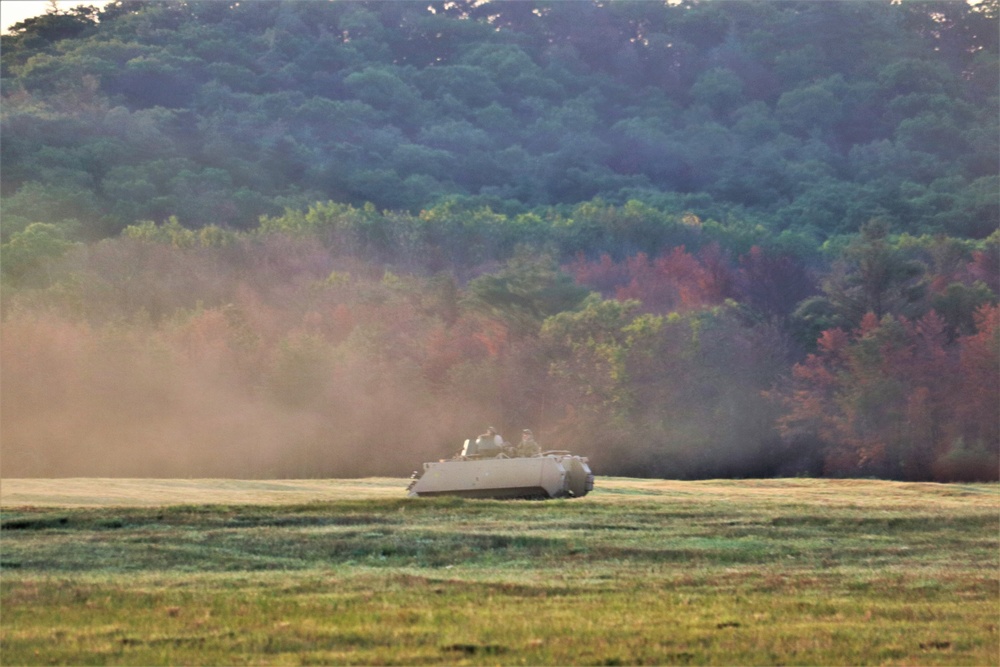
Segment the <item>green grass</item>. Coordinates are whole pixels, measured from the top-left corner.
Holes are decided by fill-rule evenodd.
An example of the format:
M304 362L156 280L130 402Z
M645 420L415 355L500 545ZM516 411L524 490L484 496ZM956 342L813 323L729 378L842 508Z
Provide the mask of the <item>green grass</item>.
M281 504L260 486L207 480L186 483L192 505L150 506L119 494L103 503L83 479L72 482L74 497L92 500L61 505L27 480L7 481L0 536L0 645L3 664L620 664L995 665L1000 659L1000 486L804 480L680 482L599 478L596 491L582 500L539 502L403 498L403 480L303 483L313 497L285 481L295 504ZM13 492L37 494L37 506L11 506ZM230 504L200 504L228 484ZM132 479L130 488L141 496L142 484Z

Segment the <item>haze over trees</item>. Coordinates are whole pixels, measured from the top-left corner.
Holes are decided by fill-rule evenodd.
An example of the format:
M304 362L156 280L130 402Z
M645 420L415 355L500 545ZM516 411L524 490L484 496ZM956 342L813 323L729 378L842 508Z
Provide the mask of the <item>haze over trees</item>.
M2 282L3 444L5 476L84 475L320 476L406 473L422 460L449 455L488 422L512 433L530 426L545 444L589 455L599 473L683 477L821 474L948 480L998 477L1000 216L998 2L491 2L119 2L99 10L80 8L27 20L2 39L0 278Z

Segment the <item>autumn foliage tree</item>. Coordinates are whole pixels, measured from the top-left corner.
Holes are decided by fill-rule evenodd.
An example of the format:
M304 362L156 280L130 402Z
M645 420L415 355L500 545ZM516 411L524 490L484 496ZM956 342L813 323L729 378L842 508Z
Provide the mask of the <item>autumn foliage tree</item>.
M834 475L866 474L912 480L997 479L997 406L1000 399L997 388L998 351L996 306L986 306L977 315L979 331L949 346L944 320L932 311L915 321L886 314L881 320L870 312L854 330L830 329L821 334L817 351L793 369L793 387L782 396L788 412L777 422L784 436L802 443L817 441L822 449L826 473Z

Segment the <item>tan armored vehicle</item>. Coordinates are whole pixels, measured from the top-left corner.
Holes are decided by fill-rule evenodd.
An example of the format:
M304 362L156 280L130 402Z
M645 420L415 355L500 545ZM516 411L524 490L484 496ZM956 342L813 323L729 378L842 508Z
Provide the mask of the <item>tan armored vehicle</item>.
M413 479L408 488L409 496L458 496L472 498L517 499L535 499L582 497L594 488L594 477L586 458L572 455L567 451L525 452L523 447L515 448L506 443L492 442L490 437L481 436L474 441L467 439L461 453L452 459L423 464L423 472L414 472Z

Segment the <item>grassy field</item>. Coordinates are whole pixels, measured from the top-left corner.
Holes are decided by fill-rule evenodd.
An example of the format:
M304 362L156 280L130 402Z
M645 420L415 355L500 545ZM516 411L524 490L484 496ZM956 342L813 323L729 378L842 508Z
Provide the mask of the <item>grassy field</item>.
M595 491L584 499L542 502L404 498L405 480L292 481L172 480L2 480L0 545L0 658L3 664L454 664L997 665L1000 656L1000 485L909 484L861 480L655 481L599 477Z

